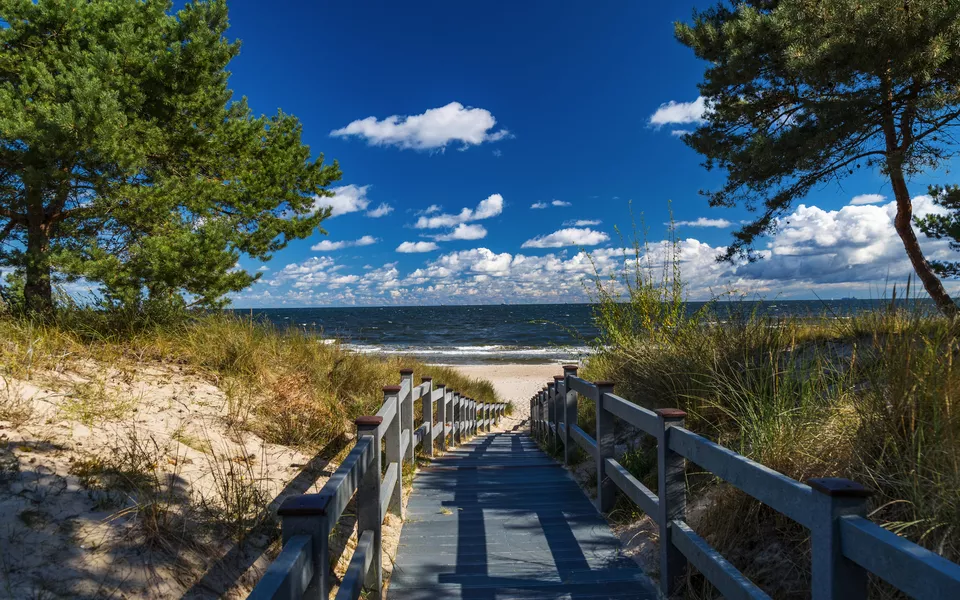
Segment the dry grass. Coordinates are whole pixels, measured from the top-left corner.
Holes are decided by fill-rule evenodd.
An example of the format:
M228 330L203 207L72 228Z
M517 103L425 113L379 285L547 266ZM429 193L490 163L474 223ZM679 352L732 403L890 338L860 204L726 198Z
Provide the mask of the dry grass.
M19 383L0 374L0 421L7 421L15 428L21 427L33 419L35 412L33 401L21 391Z
M956 407L960 375L953 362L960 351L960 338L949 321L902 302L891 302L890 308L848 320L820 319L773 319L754 314L690 315L668 330L655 327L623 336L592 359L582 374L588 379L614 379L619 394L649 408L678 407L688 412L687 427L797 480L828 476L848 477L873 488L872 518L882 525L955 561L960 560L960 419ZM801 527L690 465L691 503L705 505L695 522L700 533L775 598L802 598L809 588L808 533ZM654 448L639 443L624 458L629 469L648 484L655 483ZM701 577L689 580L687 597L713 597L714 591ZM875 597L895 597L894 591L875 583L872 592ZM592 406L583 411L585 429L592 429ZM624 514L636 514L621 505Z
M337 343L323 344L314 336L298 330L281 331L274 327L226 314L189 317L163 324L142 323L138 326L91 311L74 310L62 313L54 323L39 323L19 318L0 316L0 373L26 379L35 372L62 372L71 361L87 359L118 366L151 362L179 366L215 380L226 393L228 404L227 426L253 431L270 442L313 449L325 446L349 430L355 417L376 412L383 400L382 387L398 383L400 368L414 368L418 376L433 376L436 383L444 383L482 402L499 401L490 382L472 379L446 367L430 367L406 358L385 359L352 353ZM136 404L110 397L101 384L94 382L81 384L70 390L61 408L66 416L85 422L122 418Z

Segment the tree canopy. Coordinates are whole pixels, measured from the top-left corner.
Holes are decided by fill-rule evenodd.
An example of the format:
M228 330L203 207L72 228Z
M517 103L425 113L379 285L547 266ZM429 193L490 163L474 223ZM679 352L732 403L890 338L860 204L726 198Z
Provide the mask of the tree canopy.
M239 51L239 43L226 39L227 9L224 0L195 1L173 14L169 0L0 0L0 266L12 267L25 276L24 295L31 311L50 312L54 279L84 279L101 284L108 301L128 303L186 297L200 305L219 305L226 294L247 287L257 277L235 267L242 254L265 261L292 239L308 237L330 213L316 208L317 197L331 194L325 188L341 176L337 163L327 165L301 141L301 123L290 115L254 116L245 99L233 100L226 67Z
M918 277L942 311L953 316L958 310L923 254L913 228L912 204L907 182L911 176L938 167L958 153L952 131L960 122L960 3L950 0L754 0L735 4L723 3L694 15L692 23L676 23L676 38L709 63L700 89L708 104L706 123L684 138L687 144L705 157L705 167L724 169L727 181L721 188L705 192L712 206L744 206L758 213L756 218L736 232L724 258L757 258L752 247L757 238L775 231L778 219L787 213L795 200L828 183L838 181L860 169L879 169L889 179L898 208L894 224Z

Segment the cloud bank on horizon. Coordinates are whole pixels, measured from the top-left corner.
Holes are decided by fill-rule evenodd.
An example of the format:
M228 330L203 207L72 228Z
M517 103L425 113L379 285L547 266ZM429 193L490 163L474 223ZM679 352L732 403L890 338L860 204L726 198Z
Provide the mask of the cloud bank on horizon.
M448 250L440 242L481 240L483 227L469 222L504 215L504 198L494 193L475 207L448 214L438 207L427 207L409 227L414 231L454 227L449 233L432 236L432 240L404 241L394 251L399 254L431 253L419 266L401 271L396 260L352 272L330 255L308 257L305 261L288 264L235 298L235 304L254 306L438 304L468 304L509 302L582 302L590 299L583 284L595 276L610 277L632 264L635 249L613 242L607 233L587 227L566 227L522 241L518 251L497 251L485 246ZM893 226L896 203L860 194L836 211L802 203L778 222L778 231L760 251L764 259L753 263L720 263L715 259L725 248L681 235L677 242L682 273L690 300L707 300L730 291L748 294L785 294L812 289L824 294L856 288L877 290L886 282L901 283L912 271ZM670 252L669 240L649 242L642 260L661 266ZM370 234L353 241L318 243L314 250L326 252L375 244L378 240ZM946 241L921 240L929 259L947 259L953 254ZM716 228L732 226L729 220L703 218L675 224L684 227ZM914 197L916 216L942 212L927 195ZM596 220L581 220L581 224L600 225Z

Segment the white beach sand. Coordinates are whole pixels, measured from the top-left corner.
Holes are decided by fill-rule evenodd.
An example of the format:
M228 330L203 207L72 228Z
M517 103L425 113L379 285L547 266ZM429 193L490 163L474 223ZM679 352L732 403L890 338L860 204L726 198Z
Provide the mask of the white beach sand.
M528 402L531 396L549 382L553 380L553 376L562 374L562 366L558 364L487 364L483 365L452 365L452 367L471 377L487 379L491 381L502 399L514 403L513 420L522 421L527 419L529 415L529 406Z

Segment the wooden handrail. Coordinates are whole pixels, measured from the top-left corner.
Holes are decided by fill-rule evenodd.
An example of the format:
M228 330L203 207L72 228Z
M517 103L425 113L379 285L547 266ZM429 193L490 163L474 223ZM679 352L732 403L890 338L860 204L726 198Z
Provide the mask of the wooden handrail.
M760 599L769 598L685 523L686 501L685 460L690 461L810 530L812 555L812 600L865 600L867 592L867 572L874 574L913 598L960 598L960 566L875 524L866 517L869 491L853 481L835 478L815 479L801 483L683 428L684 412L673 408L652 411L613 394L613 382L590 382L577 377L576 366L564 366L563 372L530 398L530 434L541 442L563 451L565 464L569 464L575 445L583 449L597 464L597 509L605 513L613 508L616 493L623 494L655 521L660 529L660 582L662 594L671 596L690 562L727 598ZM614 457L614 423L618 418L657 439L658 467L658 494L651 491L626 470ZM596 438L590 436L576 424L580 396L593 400L596 412Z
M403 518L401 495L403 463L415 465L415 450L419 447L425 456L433 456L435 444L442 450L465 441L473 434L491 428L505 413L505 404L479 404L442 385L433 388L432 378L423 376L421 385L413 386L413 370L401 370L401 385L384 387L384 401L376 415L356 419L357 440L347 457L318 493L286 497L277 513L282 519L282 550L248 597L257 600L273 599L280 600L328 600L331 587L329 556L329 537L351 499L357 498L358 543L336 596L336 600L357 600L365 588L378 594L382 589L382 524L389 512ZM422 401L422 422L414 429L414 404ZM481 409L487 411L485 420Z

